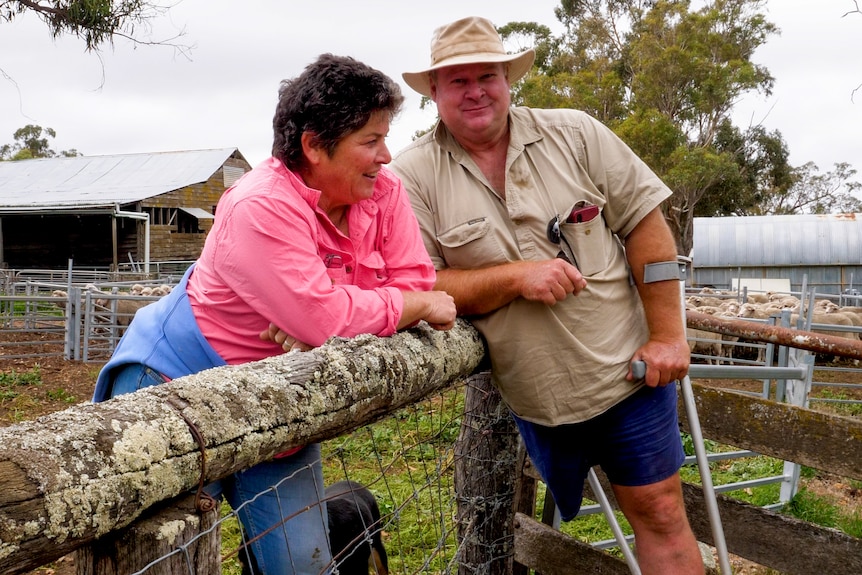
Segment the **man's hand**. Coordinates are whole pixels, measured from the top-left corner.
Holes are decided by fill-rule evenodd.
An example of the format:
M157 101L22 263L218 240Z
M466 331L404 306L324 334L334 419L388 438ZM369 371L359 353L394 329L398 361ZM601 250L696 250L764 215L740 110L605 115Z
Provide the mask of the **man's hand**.
M586 287L587 283L577 268L559 257L554 259L532 262L520 262L522 269L520 292L522 297L528 300L539 301L549 306L563 300L570 294L577 294Z
M283 331L275 325L270 323L268 328L259 334L260 339L266 341L272 341L279 344L286 353L294 350L303 351L307 351L313 349L314 347L298 340Z
M642 360L646 365L646 373L643 381L650 387L664 386L687 375L690 361L690 351L686 341L678 342L665 342L654 340L650 340L635 352L632 361ZM630 368L627 378L631 382L634 378Z
M570 294L576 295L586 287L587 283L577 268L560 258L539 261L516 261L478 269L449 269L438 270L435 289L444 290L453 295L460 315L477 316L492 312L520 298L552 305L564 299Z

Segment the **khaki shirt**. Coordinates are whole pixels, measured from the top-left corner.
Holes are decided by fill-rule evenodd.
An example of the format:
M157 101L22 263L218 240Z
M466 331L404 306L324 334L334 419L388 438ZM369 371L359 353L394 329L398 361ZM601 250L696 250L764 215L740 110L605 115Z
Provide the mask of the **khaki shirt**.
M556 257L560 248L547 238L548 222L556 215L566 215L577 201L584 200L600 207L600 216L588 222L561 226L573 249L580 270L587 280L587 289L552 306L520 298L484 316L469 318L488 343L494 380L508 406L523 419L550 426L583 421L601 413L636 391L641 384L624 380L633 353L649 338L641 300L632 282L620 237L624 238L642 218L672 193L659 179L614 133L581 111L514 108L510 111L510 140L506 163L505 200L497 195L474 162L442 124L400 152L390 167L403 179L422 230L424 243L436 268L474 269L521 260L542 260Z

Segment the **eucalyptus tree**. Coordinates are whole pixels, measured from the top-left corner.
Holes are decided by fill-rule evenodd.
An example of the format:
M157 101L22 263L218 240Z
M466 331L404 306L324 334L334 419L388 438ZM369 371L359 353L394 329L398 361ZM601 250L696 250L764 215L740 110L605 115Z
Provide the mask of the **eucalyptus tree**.
M95 51L106 45L111 45L116 37L129 39L136 44L147 44L168 45L183 52L189 48L172 43L184 33L178 32L174 37L155 40L148 39L142 32L148 32L148 25L154 18L166 14L178 0L165 3L147 0L0 0L0 23L11 22L26 13L34 14L44 22L54 38L65 35L75 36L83 40L87 51Z
M537 48L537 63L532 75L515 87L513 98L517 104L541 106L549 104L583 109L609 125L669 184L674 193L665 206L665 216L677 238L679 254L691 253L694 220L697 205L712 194L729 193L731 184L739 186L758 180L745 172L744 153L715 145L722 126L729 124L732 108L742 95L754 91L770 94L774 80L766 68L753 62L754 51L778 30L760 11L765 4L764 0L711 0L694 10L689 0L563 0L555 13L565 28L560 38L523 25L516 29L502 28L505 34L532 32Z
M804 213L815 214L838 213L862 213L862 202L860 194L862 186L855 178L857 171L847 163L836 163L832 170L822 173L815 163L809 162L793 170L793 185L781 193L770 195L762 206L765 214L793 214Z
M51 128L43 128L37 125L29 124L17 130L13 133L14 144L0 145L0 161L10 160L14 161L41 158L64 157L72 157L80 155L75 149L66 150L58 152L52 149L48 138L56 138L56 132Z

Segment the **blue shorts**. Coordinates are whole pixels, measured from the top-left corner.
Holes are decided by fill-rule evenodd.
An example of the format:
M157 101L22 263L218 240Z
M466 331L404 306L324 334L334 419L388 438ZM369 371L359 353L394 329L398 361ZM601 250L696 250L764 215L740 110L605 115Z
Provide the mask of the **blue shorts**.
M653 388L646 386L607 411L585 422L548 427L515 418L527 452L554 498L564 521L569 521L577 515L582 502L584 482L591 467L599 465L613 484L624 486L638 486L656 483L674 475L680 468L685 458L679 428L677 410L677 386L672 384L663 387Z

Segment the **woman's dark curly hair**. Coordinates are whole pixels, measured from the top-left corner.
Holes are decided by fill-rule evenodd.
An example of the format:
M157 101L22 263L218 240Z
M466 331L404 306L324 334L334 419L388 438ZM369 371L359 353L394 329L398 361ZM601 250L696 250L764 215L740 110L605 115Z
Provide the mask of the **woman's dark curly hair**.
M302 152L301 137L304 132L312 133L316 144L325 149L330 156L341 139L364 126L375 111L388 111L391 119L400 112L404 98L397 83L383 73L352 58L323 54L296 78L282 81L279 88L279 99L273 121L274 138L272 155L280 160L290 169L295 171L303 167L305 160Z

